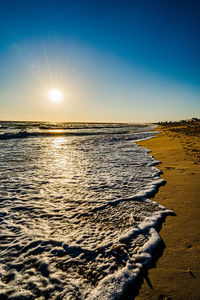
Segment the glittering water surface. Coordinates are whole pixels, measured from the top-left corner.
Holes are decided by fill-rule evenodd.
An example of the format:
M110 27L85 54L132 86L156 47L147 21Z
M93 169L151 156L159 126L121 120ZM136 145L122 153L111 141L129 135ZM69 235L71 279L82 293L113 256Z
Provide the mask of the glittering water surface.
M1 181L0 198L0 220L1 224L0 237L0 296L10 299L77 299L117 299L123 292L127 284L137 276L143 264L151 258L151 248L159 241L159 237L154 228L156 222L166 210L156 203L146 199L163 182L159 176L159 170L154 166L156 162L148 153L146 149L138 147L133 141L152 136L152 126L137 126L122 124L74 124L2 123L0 138L0 177Z

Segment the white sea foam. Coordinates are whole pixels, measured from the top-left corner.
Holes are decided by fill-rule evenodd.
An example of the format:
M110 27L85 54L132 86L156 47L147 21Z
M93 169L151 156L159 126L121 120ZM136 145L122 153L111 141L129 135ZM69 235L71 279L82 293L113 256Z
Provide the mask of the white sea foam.
M145 126L124 126L122 131L115 125L106 128L101 124L98 129L94 125L90 131L90 135L76 135L57 137L53 136L40 136L15 138L0 140L0 158L1 180L0 202L1 240L0 249L1 253L0 264L0 297L6 297L10 299L33 299L41 297L45 299L118 299L123 293L125 289L138 275L142 267L151 260L152 251L161 239L155 229L157 222L166 214L171 213L156 202L148 200L164 182L159 176L161 172L155 167L157 163L145 148L138 147L133 141L152 136L151 127ZM25 122L19 126L29 126Z

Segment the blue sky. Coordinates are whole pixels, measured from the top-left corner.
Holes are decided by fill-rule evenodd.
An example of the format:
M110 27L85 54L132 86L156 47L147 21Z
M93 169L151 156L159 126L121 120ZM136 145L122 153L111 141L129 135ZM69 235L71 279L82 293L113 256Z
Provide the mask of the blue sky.
M163 120L171 120L188 118L194 116L200 117L200 1L141 0L123 1L102 0L78 1L45 0L35 1L8 0L0 2L0 28L1 32L0 51L0 119L25 120L82 121L128 122L151 122ZM63 93L63 100L57 104L50 102L47 96L48 91L53 88L59 88Z

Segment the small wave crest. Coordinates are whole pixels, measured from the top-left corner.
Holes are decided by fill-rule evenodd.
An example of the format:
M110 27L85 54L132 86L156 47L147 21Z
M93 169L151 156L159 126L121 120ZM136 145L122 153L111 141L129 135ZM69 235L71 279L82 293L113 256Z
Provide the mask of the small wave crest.
M23 131L13 132L8 132L0 134L0 140L18 139L22 139L36 137L44 137L67 136L88 136L107 135L129 134L129 131L118 131L112 132L102 131L98 132L90 131L82 131L72 132L61 130L38 131L31 131L21 130Z

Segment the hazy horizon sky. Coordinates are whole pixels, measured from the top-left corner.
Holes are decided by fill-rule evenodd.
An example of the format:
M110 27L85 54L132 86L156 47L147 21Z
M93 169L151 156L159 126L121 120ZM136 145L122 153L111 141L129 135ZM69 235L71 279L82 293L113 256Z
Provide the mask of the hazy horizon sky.
M17 0L8 0L0 3L0 120L74 121L109 122L152 122L185 119L192 117L200 117L200 1L139 0L135 1L92 0L88 1L37 0L33 1ZM48 98L48 92L54 88L61 90L63 97L59 103L51 102Z

